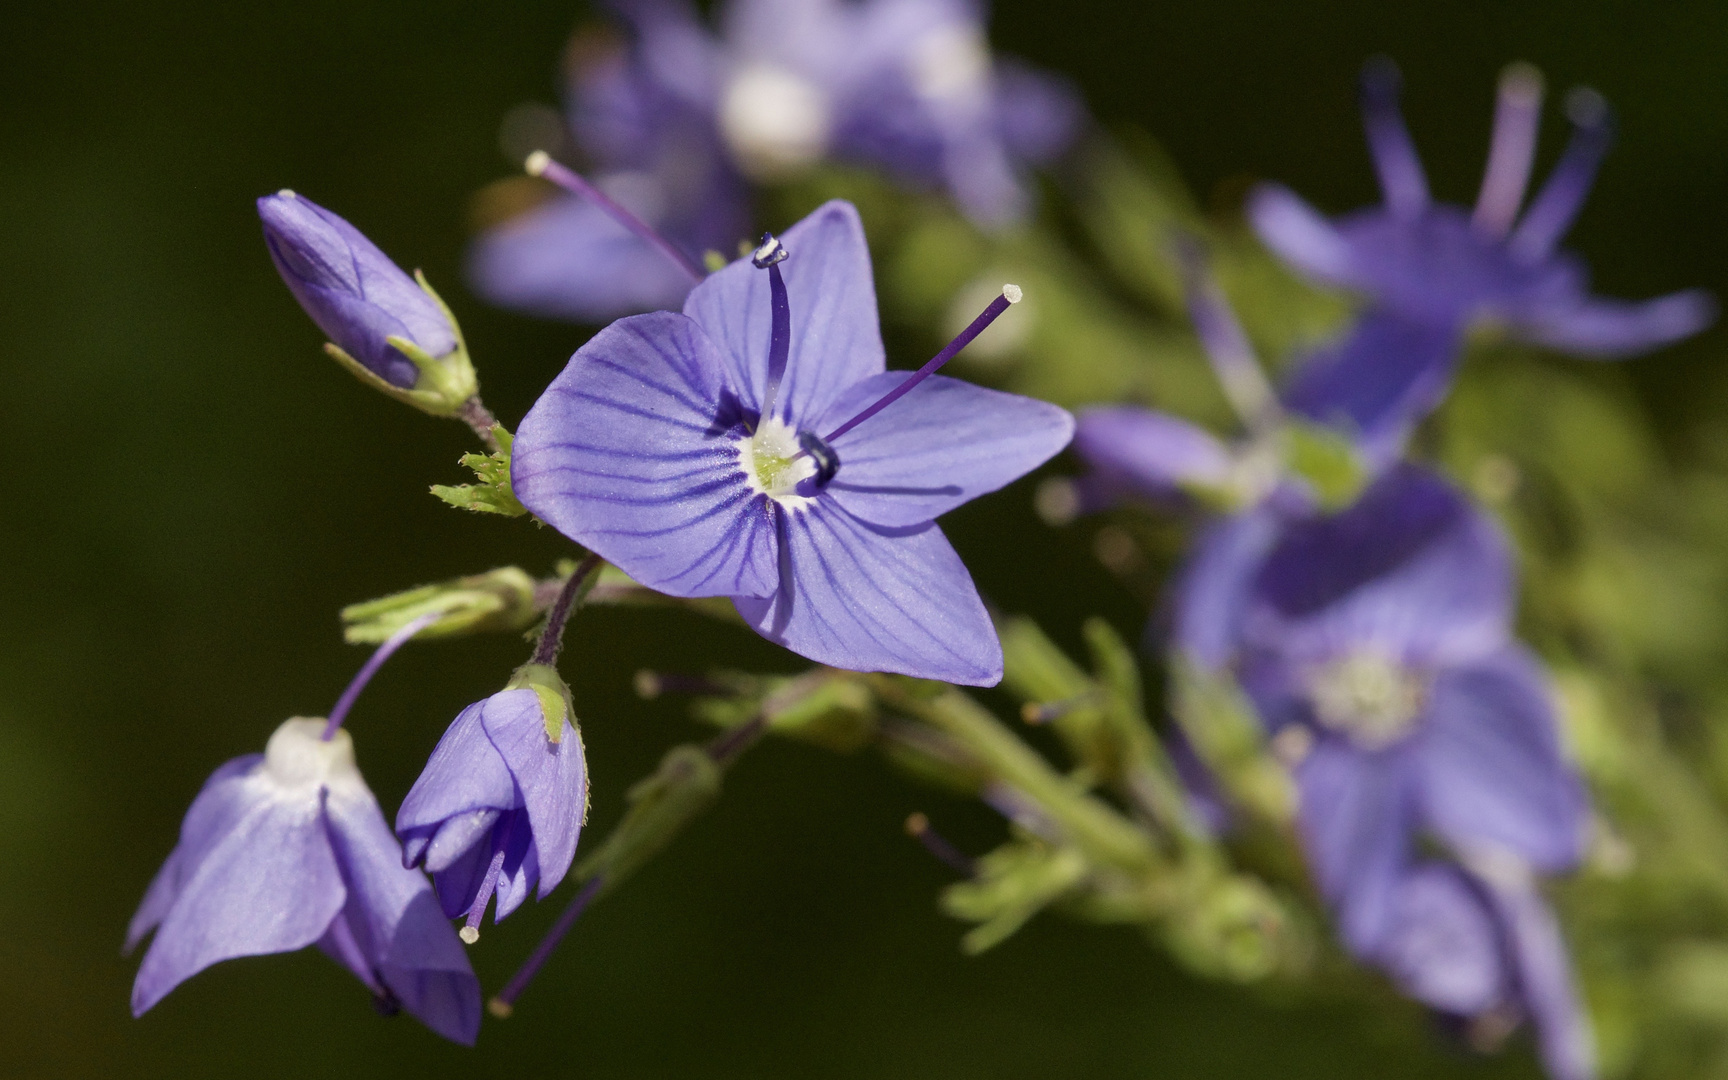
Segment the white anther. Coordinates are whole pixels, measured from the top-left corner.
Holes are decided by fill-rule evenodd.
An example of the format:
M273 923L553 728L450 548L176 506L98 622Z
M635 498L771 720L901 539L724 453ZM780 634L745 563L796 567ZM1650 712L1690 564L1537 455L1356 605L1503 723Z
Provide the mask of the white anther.
M1023 290L1018 286L1014 284L1005 284L1002 288L1002 294L1010 304L1018 304L1023 298Z
M533 176L541 176L551 164L551 156L543 150L535 150L528 155L524 163L524 168L527 174Z

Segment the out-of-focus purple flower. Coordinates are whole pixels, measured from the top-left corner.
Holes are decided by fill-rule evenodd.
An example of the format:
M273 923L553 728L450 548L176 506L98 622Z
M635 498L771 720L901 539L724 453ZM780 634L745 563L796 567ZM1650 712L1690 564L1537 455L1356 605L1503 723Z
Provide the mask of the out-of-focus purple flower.
M1441 399L1466 328L1479 321L1494 322L1519 339L1594 358L1617 358L1646 351L1691 335L1710 323L1716 307L1708 295L1694 289L1635 304L1591 296L1584 262L1557 247L1582 205L1610 138L1609 111L1598 94L1576 90L1567 101L1574 135L1558 166L1526 209L1524 203L1536 141L1542 95L1541 76L1527 65L1511 65L1501 81L1488 164L1474 210L1431 201L1422 166L1398 108L1398 71L1387 61L1375 61L1363 72L1362 99L1368 141L1384 197L1383 203L1329 220L1284 186L1265 184L1251 196L1248 215L1262 239L1293 266L1316 281L1353 290L1369 298L1370 310L1354 330L1297 376L1289 398L1292 408L1326 422L1349 421L1369 435L1401 434ZM1389 335L1403 340L1403 353L1384 348Z
M713 274L692 292L682 313L654 313L618 321L581 348L524 419L513 446L512 479L516 495L539 517L649 587L675 596L728 596L758 633L816 661L856 670L883 670L976 685L994 684L1003 673L999 642L967 572L933 518L1021 476L1059 451L1072 436L1073 418L1055 406L937 376L886 371L868 251L855 209L833 201L787 231L785 241ZM932 369L987 322L985 317L926 367ZM789 250L784 277L773 260Z
M711 46L700 33L669 13L645 7L636 14L632 41L593 40L577 53L568 81L567 115L574 140L593 166L595 184L693 259L712 249L729 253L750 231L747 187L726 154L707 99L692 87L707 85ZM589 199L563 194L484 233L470 252L469 275L479 293L496 304L548 317L598 323L636 312L680 305L694 283L684 270Z
M346 220L290 190L256 200L269 252L278 271L302 307L340 350L377 378L400 390L412 390L421 379L421 368L389 338L399 338L433 359L444 359L459 350L460 339L446 311L435 298Z
M1588 810L1581 782L1563 753L1552 695L1539 664L1510 637L1513 585L1510 553L1497 529L1446 483L1409 465L1384 474L1354 507L1334 516L1288 522L1257 568L1239 618L1236 664L1241 681L1283 748L1304 747L1296 767L1300 830L1319 887L1334 909L1344 943L1359 956L1388 965L1404 986L1447 1011L1487 998L1496 984L1476 958L1420 947L1414 931L1465 934L1470 916L1426 877L1411 878L1421 838L1432 838L1470 866L1487 858L1541 873L1570 869L1580 857ZM1534 885L1526 898L1488 897L1493 917L1513 941L1507 985L1519 987L1547 1042L1577 1043L1553 1025L1582 1030L1583 1018L1555 1003L1571 991L1558 945L1520 945L1517 933L1534 933ZM1550 1067L1565 1080L1589 1074L1555 1064Z
M560 883L571 865L587 809L588 791L582 742L564 707L556 742L550 737L540 696L533 688L505 689L463 710L441 739L398 811L396 827L403 841L404 865L423 865L431 872L446 916L468 918L461 936L472 941L489 900L496 894L495 922L514 911L537 884L542 898Z
M239 757L216 770L185 816L179 842L157 874L128 930L128 950L156 931L136 978L132 998L133 1015L142 1015L183 980L217 962L235 957L293 951L314 944L355 973L385 1009L405 1008L438 1034L472 1045L480 1022L479 988L466 957L422 874L403 868L400 849L356 766L350 736L340 729L325 741L326 720L290 719L271 736L264 754Z

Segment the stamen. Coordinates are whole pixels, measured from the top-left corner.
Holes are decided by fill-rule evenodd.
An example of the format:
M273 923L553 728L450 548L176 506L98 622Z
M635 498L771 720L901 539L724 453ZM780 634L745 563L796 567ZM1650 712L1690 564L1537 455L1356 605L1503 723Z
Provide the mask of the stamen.
M526 989L529 984L601 889L604 877L597 875L587 880L530 956L507 983L503 989L488 1002L488 1010L495 1018L506 1019L513 1013L514 1003Z
M478 926L482 919L487 906L495 892L505 855L504 849L501 845L494 854L476 896L475 900L467 914L465 924L458 932L459 937L465 944L474 945L480 937Z
M790 331L789 300L779 264L789 258L789 251L770 233L764 233L761 244L750 257L755 268L769 270L771 318L768 375L767 385L759 419L759 425L773 418L778 392L785 373L789 351Z
M825 487L836 475L841 463L838 454L822 439L813 432L806 431L799 434L798 438L801 449L801 456L806 455L812 458L816 464L817 471L812 479L817 488Z
M926 815L916 811L906 819L905 828L908 834L919 841L932 855L962 875L970 877L974 875L976 867L975 860L967 856L939 834L933 830Z
M1399 217L1411 217L1422 211L1429 203L1429 193L1423 169L1400 110L1399 101L1401 78L1396 64L1384 57L1375 57L1365 65L1361 80L1361 100L1369 148L1387 205Z
M392 654L400 648L419 632L442 617L441 613L429 612L403 626L382 643L362 667L333 706L321 738L324 742L332 739L360 694L371 679Z
M1573 223L1591 187L1598 167L1612 140L1612 114L1601 95L1582 86L1571 91L1567 96L1566 111L1574 126L1572 137L1560 160L1512 235L1509 244L1513 256L1534 262L1547 256Z
M830 444L904 395L939 369L963 349L1010 306L1023 298L1023 291L1017 285L1005 284L1001 294L993 300L977 318L940 352L908 378L875 402L825 436L823 442Z
M1509 65L1503 72L1500 80L1488 162L1473 217L1475 227L1490 238L1504 237L1516 219L1527 188L1535 151L1544 86L1540 72L1528 63L1519 62Z
M536 150L525 159L524 168L529 175L543 177L570 192L593 201L618 223L662 252L695 282L700 282L705 275L700 266L669 240L582 176L554 160L544 150Z
M1191 320L1228 401L1249 430L1257 432L1265 430L1277 421L1281 412L1276 395L1260 367L1252 346L1214 278L1207 270L1203 251L1192 240L1185 238L1177 244Z

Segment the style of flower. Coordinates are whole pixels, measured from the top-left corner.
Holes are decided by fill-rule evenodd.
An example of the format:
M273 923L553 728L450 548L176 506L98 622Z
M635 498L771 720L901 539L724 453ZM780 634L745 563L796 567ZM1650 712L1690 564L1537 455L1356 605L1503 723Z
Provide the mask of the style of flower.
M505 689L464 709L441 739L398 811L395 828L403 841L404 866L422 865L431 872L445 916L467 918L460 936L472 943L489 900L496 894L495 922L514 911L538 883L541 899L560 883L572 863L587 806L588 788L581 737L561 707L556 740L549 735L541 698L533 688Z
M1694 289L1636 303L1591 296L1584 261L1557 248L1580 210L1611 137L1608 108L1594 91L1574 90L1567 103L1574 130L1570 144L1543 188L1525 208L1542 100L1542 78L1528 65L1511 65L1501 80L1488 163L1474 210L1431 201L1423 169L1398 107L1398 71L1387 61L1368 65L1362 79L1362 103L1368 139L1384 202L1330 220L1282 185L1264 184L1250 197L1249 217L1263 241L1299 271L1318 282L1358 292L1368 298L1368 311L1350 334L1312 359L1285 395L1291 408L1322 420L1350 422L1368 438L1401 441L1408 428L1442 399L1466 329L1480 321L1495 323L1514 338L1593 358L1618 358L1646 351L1692 335L1712 321L1715 306L1707 294Z
M1335 912L1342 940L1357 956L1390 966L1402 985L1450 1012L1491 997L1485 975L1468 982L1451 966L1463 958L1417 947L1423 930L1410 905L1439 904L1418 863L1418 843L1425 838L1439 844L1488 887L1484 908L1510 940L1508 981L1536 1020L1555 1077L1579 1078L1577 1047L1584 1022L1570 987L1563 951L1542 940L1532 874L1569 870L1579 859L1589 811L1581 782L1563 753L1552 695L1541 667L1509 633L1514 591L1510 554L1499 531L1448 484L1413 466L1398 466L1379 479L1354 506L1337 515L1285 522L1253 577L1239 621L1234 668L1278 746L1293 763L1299 795L1298 825L1317 883Z
M471 1045L480 1023L479 987L466 956L422 874L403 868L400 849L355 763L350 735L330 730L327 720L296 718L278 727L263 754L232 759L210 777L188 811L178 843L155 878L128 930L128 951L155 930L132 989L132 1013L142 1015L185 979L213 964L234 957L294 951L313 944L353 972L370 989L382 1010L405 1009L441 1036Z
M459 334L441 303L346 220L290 190L256 200L269 253L280 275L304 310L328 336L346 361L398 390L412 390L420 383L423 366L410 357L413 349L432 360L446 360L462 348Z
M515 438L511 478L516 495L537 516L650 588L682 597L727 596L757 632L815 661L856 670L881 670L974 685L995 684L1003 673L999 641L969 575L933 518L1034 469L1068 443L1074 421L1053 405L930 375L1019 294L1011 287L958 339L917 373L886 372L868 251L855 209L832 201L746 259L713 274L692 292L682 313L652 313L617 321L583 346L530 410Z

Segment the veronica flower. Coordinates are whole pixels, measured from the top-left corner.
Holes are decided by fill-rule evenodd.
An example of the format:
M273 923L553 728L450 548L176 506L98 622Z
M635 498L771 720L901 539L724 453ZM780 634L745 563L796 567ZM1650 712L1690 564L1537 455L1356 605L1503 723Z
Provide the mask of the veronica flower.
M459 332L447 309L421 278L411 278L356 228L341 217L294 192L286 190L256 200L269 253L280 275L304 310L331 339L327 351L359 378L433 413L452 413L476 394L476 380Z
M314 944L352 971L388 1012L403 1007L433 1030L454 1041L473 1044L480 1020L479 988L466 957L422 874L402 868L400 849L356 766L349 734L339 730L327 739L328 721L296 718L285 722L270 738L265 753L232 759L210 777L188 811L178 843L156 876L128 930L128 951L156 931L133 985L132 1011L140 1016L181 982L212 964L235 957L294 951Z
M588 788L581 737L572 725L563 682L549 670L527 671L507 689L465 709L446 731L399 809L396 822L406 866L424 865L431 872L446 916L467 918L460 935L472 944L488 903L496 893L495 922L514 911L537 884L542 899L562 880L572 863L587 806ZM559 700L556 720L549 726L545 707L531 682L548 689Z
M593 198L565 193L485 232L470 252L469 277L479 293L496 304L548 317L594 323L645 310L677 307L700 276L688 268L708 250L731 251L751 230L746 183L729 159L702 95L687 84L709 65L706 41L690 41L682 25L645 7L634 21L633 41L584 38L567 83L567 116L575 144L592 165L596 186L658 232L678 253L672 260L653 242L637 234Z
M1535 149L1542 96L1541 76L1527 65L1512 65L1501 79L1488 163L1474 209L1431 201L1423 169L1398 107L1398 74L1388 62L1376 62L1363 72L1362 103L1369 144L1384 202L1329 220L1282 185L1264 185L1251 196L1248 215L1263 240L1294 267L1317 282L1353 290L1368 298L1368 311L1350 334L1314 358L1287 391L1291 407L1320 419L1349 421L1366 434L1396 440L1442 398L1465 330L1477 322L1492 322L1517 339L1594 358L1617 358L1643 352L1694 334L1713 319L1714 304L1696 289L1636 303L1592 297L1583 260L1557 247L1582 206L1610 138L1609 110L1595 92L1577 89L1568 99L1573 138L1547 182L1526 207L1525 198Z
M127 952L156 931L133 985L132 1013L142 1015L181 982L219 960L297 950L313 944L354 973L370 989L381 1012L409 1011L434 1031L457 1042L473 1044L480 1020L479 988L466 956L423 875L402 865L401 851L356 766L351 736L339 727L366 684L391 654L437 618L431 614L410 622L382 644L349 685L327 719L290 718L272 734L263 753L234 758L215 771L190 806L177 844L152 882L128 929Z
M757 632L818 662L858 670L882 670L983 686L1000 680L1000 645L972 580L933 518L1019 477L1061 450L1072 434L1072 418L1056 406L931 375L1020 293L1010 286L965 333L917 373L886 371L868 252L861 224L851 204L832 201L746 259L713 274L692 292L682 313L652 313L618 321L585 344L525 417L514 441L512 488L534 514L649 587L677 597L727 596Z
M1569 870L1580 857L1588 810L1581 782L1562 751L1554 702L1541 666L1510 636L1513 590L1510 553L1497 529L1442 480L1402 465L1380 478L1354 507L1336 515L1286 523L1254 575L1239 624L1237 671L1276 742L1295 763L1301 833L1319 887L1334 909L1344 943L1357 955L1378 961L1398 952L1400 979L1408 985L1446 984L1447 970L1411 967L1413 953L1396 938L1408 918L1408 878L1422 838L1431 839L1463 861L1522 867L1525 873ZM1520 965L1523 979L1556 977ZM1540 903L1513 897L1507 905ZM1434 963L1452 962L1437 950Z

